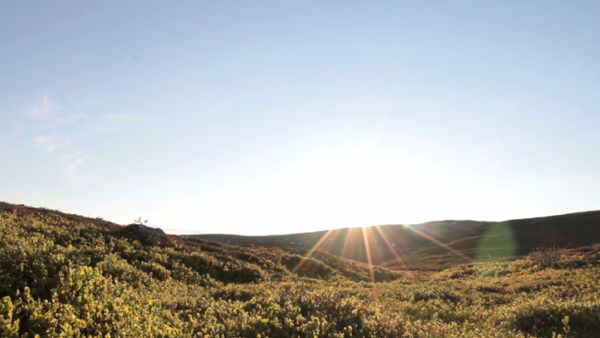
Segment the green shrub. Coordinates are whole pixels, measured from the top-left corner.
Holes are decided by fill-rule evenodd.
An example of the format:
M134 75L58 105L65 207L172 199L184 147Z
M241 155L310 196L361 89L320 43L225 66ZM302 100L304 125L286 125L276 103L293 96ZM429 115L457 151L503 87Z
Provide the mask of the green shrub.
M536 336L550 336L554 333L563 334L570 333L578 337L590 337L600 332L600 311L597 310L598 305L590 305L567 303L541 302L536 302L516 312L515 319L515 324L518 329L526 333Z
M1 299L0 304L0 336L8 338L15 338L19 336L19 320L14 318L14 306L9 296L6 296Z
M331 276L334 272L330 267L321 262L311 258L307 258L297 255L290 255L285 257L281 260L288 270L293 272L301 276L316 278L327 278Z

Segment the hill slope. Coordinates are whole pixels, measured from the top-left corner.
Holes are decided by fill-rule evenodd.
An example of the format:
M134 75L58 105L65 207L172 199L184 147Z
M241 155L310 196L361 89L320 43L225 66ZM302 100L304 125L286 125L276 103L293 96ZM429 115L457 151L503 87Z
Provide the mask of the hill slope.
M473 263L461 265L433 274L396 273L345 260L319 251L307 259L280 248L234 246L190 238L167 235L158 230L138 225L124 227L104 221L42 209L0 203L0 337L7 337L295 337L522 337L562 335L572 337L592 337L600 331L600 247L543 251L512 262ZM373 277L384 281L376 283L368 282Z
M440 221L408 226L400 225L386 225L363 228L346 228L329 231L268 236L243 236L218 234L196 235L192 237L234 244L250 244L262 246L276 246L306 251L313 248L338 256L367 263L371 260L374 264L396 269L417 270L437 270L457 264L471 261L514 257L526 255L541 246L567 246L576 247L600 242L600 210L546 217L512 220L501 222L456 221Z
M129 263L152 276L163 275L182 281L191 279L208 283L241 283L280 280L291 275L324 278L346 278L358 281L370 281L370 268L365 264L344 259L324 253L304 261L296 253L277 248L258 248L247 246L230 245L199 239L164 234L160 229L154 229L138 224L122 226L99 219L92 219L51 210L14 205L0 202L0 213L17 224L28 238L19 238L14 241L26 243L38 238L65 246L79 247L83 244L93 246L87 254L100 256L109 252L117 259L126 259ZM376 268L375 273L378 281L396 279L400 274L381 268ZM296 267L302 260L302 266Z

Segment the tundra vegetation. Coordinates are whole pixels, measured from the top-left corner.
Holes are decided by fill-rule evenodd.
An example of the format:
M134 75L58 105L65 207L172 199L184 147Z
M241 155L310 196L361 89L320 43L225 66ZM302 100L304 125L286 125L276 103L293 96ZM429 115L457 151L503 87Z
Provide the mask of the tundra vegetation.
M435 272L393 271L339 258L325 253L318 253L306 259L303 253L277 248L227 245L198 239L166 235L150 231L155 235L136 238L136 230L144 227L124 228L106 221L2 203L0 207L0 337L371 337L595 337L600 333L600 245L571 249L546 248L512 261L490 261L457 265Z

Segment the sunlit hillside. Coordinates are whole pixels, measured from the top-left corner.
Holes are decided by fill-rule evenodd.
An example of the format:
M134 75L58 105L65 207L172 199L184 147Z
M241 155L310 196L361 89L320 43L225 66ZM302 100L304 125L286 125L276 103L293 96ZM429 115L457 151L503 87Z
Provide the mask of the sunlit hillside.
M317 251L312 252L310 258L284 248L229 245L186 237L172 236L142 225L121 226L101 220L2 203L0 212L0 337L77 337L81 336L142 337L528 337L532 336L595 337L600 330L600 247L596 245L572 249L545 248L513 261L496 261L459 264L435 273L396 272L355 262Z

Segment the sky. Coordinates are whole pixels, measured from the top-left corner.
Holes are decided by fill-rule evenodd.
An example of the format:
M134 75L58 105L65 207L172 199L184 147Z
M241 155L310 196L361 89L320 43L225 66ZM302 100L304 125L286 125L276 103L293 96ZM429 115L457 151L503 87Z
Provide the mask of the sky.
M598 1L49 1L8 1L0 3L0 200L70 212L127 224L140 217L170 233L272 234L311 231L350 226L417 223L445 219L501 220L600 209L600 26Z

